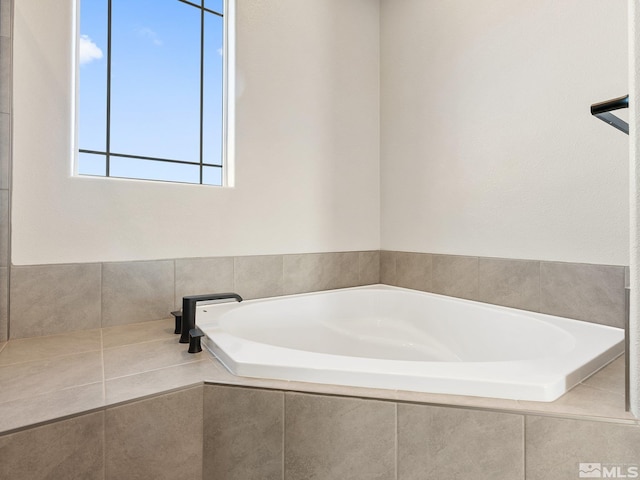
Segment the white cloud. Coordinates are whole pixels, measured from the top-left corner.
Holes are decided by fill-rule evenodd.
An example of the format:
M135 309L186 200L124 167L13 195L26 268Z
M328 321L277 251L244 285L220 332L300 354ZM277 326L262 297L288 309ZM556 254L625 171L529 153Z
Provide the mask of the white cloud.
M162 40L161 40L156 32L151 29L147 27L142 27L137 30L138 35L142 37L146 38L151 41L154 45L158 46L162 46L163 44Z
M103 57L103 53L101 49L90 39L88 35L80 35L79 52L79 60L81 65L86 64L94 60L98 60Z
M217 51L218 55L222 57L223 55L224 57L224 51L222 47L218 48Z

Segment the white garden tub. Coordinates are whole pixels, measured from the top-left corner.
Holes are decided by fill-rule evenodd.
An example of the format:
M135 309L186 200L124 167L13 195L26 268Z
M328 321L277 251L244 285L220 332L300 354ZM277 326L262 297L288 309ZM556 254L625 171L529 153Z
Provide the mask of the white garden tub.
M606 326L383 285L376 285L267 299L202 306L198 308L196 323L206 333L205 345L234 374L242 376L425 392L542 401L552 401L615 358L623 352L623 330Z

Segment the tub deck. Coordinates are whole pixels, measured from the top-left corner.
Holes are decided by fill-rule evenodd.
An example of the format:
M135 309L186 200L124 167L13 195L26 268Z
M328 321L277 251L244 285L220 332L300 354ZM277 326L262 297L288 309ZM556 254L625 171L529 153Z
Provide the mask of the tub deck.
M557 400L549 403L365 388L240 377L231 374L207 351L193 355L186 353L186 345L177 343L172 319L158 321L44 337L15 340L0 345L0 434L159 394L204 382L209 383L364 398L371 398L519 413L549 414L555 416L627 423L640 426L640 421L624 410L624 360L619 358ZM64 371L64 375L53 377L51 371ZM83 351L78 351L78 346L83 346Z

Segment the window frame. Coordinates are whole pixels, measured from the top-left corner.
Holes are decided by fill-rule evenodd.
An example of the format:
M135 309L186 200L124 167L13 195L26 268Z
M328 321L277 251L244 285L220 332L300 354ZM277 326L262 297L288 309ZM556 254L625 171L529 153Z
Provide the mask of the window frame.
M107 39L106 58L107 64L106 111L105 152L79 148L79 139L80 55L79 48L81 32L80 27L80 0L75 0L74 4L75 30L73 50L74 82L73 87L75 103L73 110L73 123L72 136L73 154L71 176L80 179L102 179L110 181L123 181L150 182L171 185L175 184L201 186L218 188L234 186L235 172L234 165L235 143L234 139L235 105L230 99L235 97L235 88L231 73L235 71L235 0L223 0L223 14L205 6L205 0L174 0L200 10L200 64L199 81L200 85L199 136L199 162L195 162L157 157L137 155L110 151L111 49L111 8L112 0L108 0ZM223 18L222 121L221 141L222 153L220 165L203 162L204 124L204 41L204 20L206 14L212 14ZM111 176L109 171L110 157L128 158L178 164L199 166L199 183L174 180L166 180ZM105 159L105 175L79 174L79 158L82 153L103 155ZM221 185L203 183L203 175L204 167L221 168Z

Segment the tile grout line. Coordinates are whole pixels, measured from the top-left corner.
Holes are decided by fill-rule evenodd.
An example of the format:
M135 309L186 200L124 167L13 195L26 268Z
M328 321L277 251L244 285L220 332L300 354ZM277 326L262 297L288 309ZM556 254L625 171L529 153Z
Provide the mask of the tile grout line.
M124 375L120 375L115 377L105 378L105 385L107 381L112 381L135 376L149 373L161 371L167 369L172 368L204 362L207 359L199 359L201 358L191 361L187 361L156 368L141 371Z
M147 345L151 343L166 342L171 339L169 338L158 338L156 339L152 339L136 342L110 346L108 347L103 347L103 350L112 350L118 348L133 347L131 346L138 345Z
M537 263L539 264L538 269L538 308L537 312L540 313L542 312L542 293L541 289L542 279L542 260Z
M104 329L104 274L105 276L104 267L104 263L100 263L100 327Z
M173 309L174 307L175 309L178 304L177 295L177 269L176 262L177 264L177 259L173 259Z
M103 330L101 327L100 331L101 353L102 377L102 443L102 449L103 465L102 463L103 478L106 479L107 473L107 457L106 453L107 449L106 440L106 406L107 402L106 393L106 376L105 369L104 346L104 341ZM102 301L102 263L101 265L101 303ZM101 309L101 325L102 323L102 307Z
M476 287L476 297L477 301L481 301L480 298L480 267L479 269L480 261L480 257L475 257L476 259L476 270L477 268L476 274L476 278L477 282Z
M395 480L398 480L399 468L398 448L399 440L399 434L398 411L398 403L396 402L394 403L395 407L395 437L394 441L395 445Z
M104 347L103 334L101 329L100 334L100 339L101 347L100 351L101 359L102 377L103 393L103 404L107 403L106 402L106 379L105 366Z
M91 353L99 352L101 351L101 347L96 348L84 351L68 353L46 357L22 361L18 361L5 364L0 364L0 369L11 367L15 367L21 365L38 362L47 362L64 358L69 357Z
M107 416L106 407L103 407L102 412L102 451L103 463L102 467L103 475L103 479L107 479L107 455L106 434L106 430L107 426L106 417Z
M280 255L281 259L281 281L282 281L281 285L281 289L282 295L285 295L285 266L284 268L285 260L285 255Z
M523 480L526 480L527 455L526 453L527 449L526 434L526 423L527 415L523 415L522 418L523 433L522 437L523 449L523 469L522 476Z
M48 396L52 394L60 392L64 392L78 388L85 387L102 383L101 381L92 382L76 384L57 389L40 392L31 395L27 397L20 397L4 401L0 401L0 407L10 403L19 401L23 401L34 398ZM80 412L72 415L81 415L85 413ZM102 408L104 405L95 408ZM4 434L4 432L0 432L0 435Z
M283 417L282 426L282 480L285 480L286 474L285 469L286 447L286 406L287 392L283 392L282 411L282 419Z
M205 384L203 382L202 387L202 431L201 454L201 478L205 479L204 478L205 462L205 441L207 428L206 421L206 393L207 389Z
M236 290L236 267L237 257L233 255L232 260L232 282L233 284L232 291L237 293Z

